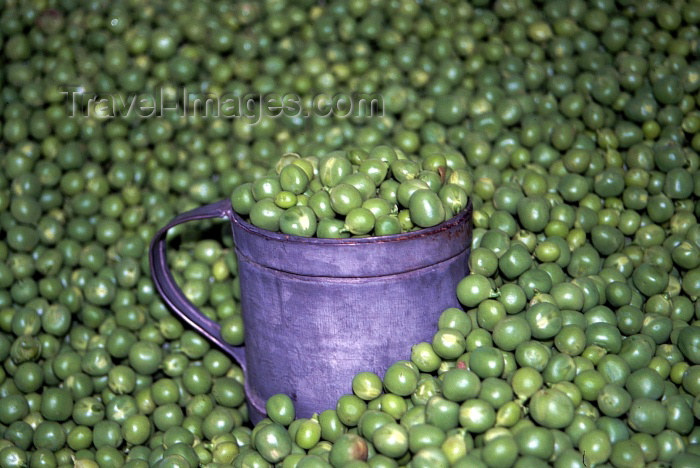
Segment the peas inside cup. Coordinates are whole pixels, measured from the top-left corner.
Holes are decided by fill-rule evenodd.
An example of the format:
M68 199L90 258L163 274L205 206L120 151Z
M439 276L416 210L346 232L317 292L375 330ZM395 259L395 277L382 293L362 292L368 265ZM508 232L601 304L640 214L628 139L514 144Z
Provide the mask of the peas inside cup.
M464 210L468 203L467 193L461 185L449 182L457 166L464 165L464 161L449 160L437 154L429 157L408 156L398 148L382 146L369 151L359 149L339 150L322 157L309 156L303 157L294 153L284 155L276 166L276 174L235 188L230 199L234 210L257 227L296 236L327 238L392 235L438 225Z

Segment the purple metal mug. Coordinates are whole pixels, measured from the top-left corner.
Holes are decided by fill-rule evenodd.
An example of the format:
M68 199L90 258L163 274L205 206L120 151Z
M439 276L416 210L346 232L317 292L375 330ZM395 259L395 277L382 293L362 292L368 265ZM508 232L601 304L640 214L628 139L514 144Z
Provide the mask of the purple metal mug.
M370 238L326 239L297 237L260 229L246 222L233 211L228 199L178 215L153 238L149 254L153 280L164 301L185 321L233 357L243 368L246 378L246 390L251 418L255 422L265 416L265 401L275 393L286 393L294 401L297 417L310 417L313 413L334 408L338 397L351 392L352 379L358 372L371 371L382 376L389 365L400 359L409 359L412 345L432 339L440 313L446 308L460 306L456 296L456 285L468 272L468 259L471 243L471 201L463 212L438 226L409 233ZM202 314L186 298L175 282L166 262L166 234L169 229L186 221L226 216L231 222L238 261L243 319L245 327L245 346L230 346L221 338L219 325Z

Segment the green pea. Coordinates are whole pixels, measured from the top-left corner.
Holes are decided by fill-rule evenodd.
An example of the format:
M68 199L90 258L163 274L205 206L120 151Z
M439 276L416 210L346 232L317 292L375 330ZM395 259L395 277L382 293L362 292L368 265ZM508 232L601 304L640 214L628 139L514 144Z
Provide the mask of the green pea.
M358 397L354 395L344 395L339 399L336 407L336 411L339 419L345 426L356 426L360 418L366 409L366 403Z
M497 299L497 300L503 304L508 314L516 314L524 309L527 298L525 293L521 287L516 284L508 283L500 286L500 294Z
M633 274L634 285L645 295L650 296L662 292L668 284L668 274L656 266L646 263L644 263L636 268Z
M41 402L41 410L43 417L50 421L64 421L69 418L73 410L73 398L69 391L61 388L48 388L43 392Z
M570 424L574 416L574 406L570 399L563 393L557 390L551 389L544 389L538 391L531 397L529 405L530 413L535 422L547 428L554 429L566 427Z
M427 401L425 405L425 422L435 426L444 432L455 428L459 425L459 405L451 400L444 398L437 394L437 388L433 394Z
M351 233L357 235L364 235L369 233L374 229L375 221L375 216L369 209L361 207L356 207L347 212L345 219L345 229Z
M226 407L233 408L240 406L245 400L244 390L242 385L232 378L224 377L220 377L215 380L211 389L211 392L216 402L221 405Z
M478 274L471 274L460 280L457 286L457 295L460 303L468 307L474 307L484 300L490 297L493 293L491 284L485 276Z
M340 420L336 411L337 410L324 410L319 416L319 423L321 426L321 437L325 440L332 442L334 442L344 433L346 428Z
M117 447L121 444L123 439L121 434L121 430L119 426L116 422L103 420L95 424L93 431L93 443L96 448L107 447Z
M149 375L155 373L161 365L162 357L162 349L154 343L145 341L138 341L131 348L128 355L130 366L139 373L146 375Z
M255 203L250 210L250 220L252 224L259 228L278 232L280 224L280 219L284 211L276 205L273 199L269 198L263 198Z
M522 367L513 374L512 381L513 391L520 399L525 399L530 397L543 386L543 379L537 370L530 367Z
M625 387L632 397L633 398L646 398L655 399L660 398L663 392L663 381L660 375L655 371L647 367L638 369L630 374L625 383Z
M137 414L129 417L124 423L122 427L122 435L125 441L131 444L138 445L145 443L151 435L151 423L145 415Z
M397 216L393 215L380 215L375 219L374 228L374 234L377 236L393 235L401 233L402 227L400 222Z
M60 424L52 421L43 421L35 428L32 441L34 445L37 449L46 449L55 452L62 448L66 440L66 436Z
M274 198L282 189L278 179L270 176L259 179L252 183L251 190L253 196L256 201L260 201L267 198Z
M312 419L310 420L305 420L299 427L295 436L295 441L302 449L309 449L315 446L320 439L321 433L321 428L319 423Z
M296 205L298 200L296 195L292 192L283 190L281 191L275 196L274 201L277 206L283 209L287 209L292 207Z
M557 348L560 352L574 356L582 353L586 344L586 338L583 329L575 325L564 325L560 331L555 337L554 341Z
M347 230L344 222L340 220L324 218L318 221L316 235L320 238L345 238L350 237L350 232Z
M353 434L345 434L336 440L329 454L329 461L335 466L345 465L357 460L364 461L368 459L368 444L363 438Z
M538 427L534 427L530 430L518 432L515 436L515 440L518 446L520 454L533 456L543 460L547 460L554 454L554 437L551 431L547 429Z
M410 200L415 192L419 190L425 190L430 193L434 194L429 188L428 184L418 179L409 179L400 183L396 189L396 201L403 207L410 209ZM438 210L437 203L435 203L435 209ZM434 200L431 196L430 200ZM428 195L424 195L425 198Z
M518 277L531 267L532 261L530 254L522 244L518 243L514 243L500 256L498 264L499 264L499 270L509 279L513 279Z
M355 172L343 178L341 183L350 185L356 188L362 196L363 201L375 196L376 190L376 186L373 180L369 176L359 172Z
M363 173L370 177L374 183L375 186L380 186L384 182L387 175L388 169L389 166L383 161L376 159L366 159L361 162L358 168L358 171Z
M628 415L628 424L634 431L655 435L661 432L665 426L666 422L666 412L660 402L644 398L640 398L633 401L630 407Z
M503 372L505 364L502 353L501 351L491 346L482 346L471 351L469 362L470 369L481 378L494 377L500 376Z
M361 193L353 186L349 184L341 183L332 187L329 193L331 206L335 212L343 216L348 214L352 209L361 207L363 200Z
M153 413L153 421L156 428L162 431L165 431L172 427L175 427L181 425L184 418L182 410L175 402L157 407Z
M463 354L466 346L465 338L458 330L452 329L443 329L434 334L432 344L433 348L438 355L446 359L453 359L458 357Z
M354 377L352 383L353 391L356 395L364 400L372 400L378 397L382 392L382 381L377 375L371 372L361 372Z
M472 433L483 433L495 424L496 416L495 410L485 401L477 399L468 399L461 404L459 413L460 425Z
M5 398L6 404L2 406L2 410L0 410L0 422L6 425L20 420L29 414L29 407L25 398L19 394L17 395L9 395Z
M440 98L436 101L435 112L436 118L442 123L446 125L454 125L463 119L466 114L467 105L463 101L465 100L450 95L440 96Z
M379 197L385 200L389 203L393 205L398 204L398 189L400 185L396 180L391 179L387 179L382 182L379 186L378 193Z
M445 439L445 433L435 426L428 424L420 424L411 427L408 432L409 438L409 449L414 453L415 453L424 448L431 447L437 447L441 445Z
M553 304L542 302L532 306L525 312L525 318L530 326L533 338L542 339L546 339L553 338L561 329L563 325L562 322L561 312L558 307Z
M480 392L478 398L490 404L494 409L498 410L505 404L513 400L513 391L508 383L504 380L494 377L488 377L483 380Z
M307 206L294 206L284 211L279 218L279 227L281 231L286 234L304 237L312 237L316 232L317 227L316 216L312 209Z
M332 153L319 160L318 176L325 187L335 187L343 178L352 173L352 163L346 158L344 154L338 153Z
M405 209L398 212L397 217L402 232L412 231L415 227L415 226L411 219L409 209Z
M419 164L413 161L404 159L393 161L390 166L392 177L400 183L409 180L416 179L421 169Z
M670 199L684 199L689 197L692 192L693 183L691 174L685 169L677 167L670 170L666 175L664 182L664 192Z
M309 178L306 172L298 165L291 164L284 167L279 174L279 183L283 191L287 191L297 195L303 193L307 188L309 182Z
M234 428L235 422L233 413L226 408L220 406L216 406L208 412L202 421L201 427L204 437L211 440L217 436L228 433Z
M319 220L326 218L334 218L335 214L333 210L328 192L321 190L313 194L309 199L308 205L314 212Z
M549 221L549 208L544 198L532 197L526 197L517 202L517 212L521 225L526 229L533 232L542 232Z
M603 463L609 458L612 452L612 446L606 434L600 430L594 430L583 435L579 441L579 449L584 453L586 453L586 459L591 463Z
M234 189L231 198L232 206L235 212L245 216L249 214L255 201L252 189L252 183L246 183L238 186Z
M700 339L700 327L694 326L690 326L682 328L678 334L677 343L678 348L688 360L694 364L700 364L700 348L697 346Z
M588 346L593 345L597 345L610 352L616 353L620 351L622 344L622 338L620 332L614 325L600 322L589 325L586 330L586 343Z
M688 403L682 395L669 397L665 402L667 413L667 429L675 431L681 434L687 433L691 431L694 423Z
M469 268L470 272L480 274L484 276L490 276L495 273L498 267L498 259L492 251L483 247L478 247L473 249L470 255L469 262Z
M363 202L362 207L371 211L375 218L382 216L391 214L394 210L387 201L381 198L375 198L369 198Z
M266 405L266 412L269 418L276 422L285 426L289 425L294 419L295 414L294 405L290 397L283 394L276 394L267 399Z
M287 431L282 425L275 423L270 423L261 428L254 437L254 441L255 447L267 462L274 463L281 461L291 452L292 446L292 441Z
M622 465L633 466L640 464L644 464L644 453L638 444L631 440L623 440L613 444L610 456L610 461L615 465L624 466Z
M402 425L394 423L389 423L377 429L374 433L372 441L379 453L395 459L399 458L408 451L409 439L407 431Z

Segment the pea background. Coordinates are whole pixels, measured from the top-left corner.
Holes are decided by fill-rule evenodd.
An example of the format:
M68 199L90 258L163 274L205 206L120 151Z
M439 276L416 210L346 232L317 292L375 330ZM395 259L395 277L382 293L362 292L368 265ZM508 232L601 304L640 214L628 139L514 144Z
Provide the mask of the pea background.
M700 466L700 279L699 174L700 125L699 4L695 1L505 0L464 3L443 0L219 1L153 1L0 0L0 133L0 466L160 467L183 466L414 466L661 466ZM430 343L419 343L381 376L361 373L352 381L353 392L310 420L295 419L290 398L276 395L267 402L268 418L255 426L249 423L241 368L170 314L149 279L147 247L155 232L178 213L228 197L237 211L268 230L299 230L298 218L317 219L316 231L326 236L370 235L368 211L375 215L374 235L405 231L433 222L433 216L411 216L411 193L433 201L436 181L462 189L436 193L442 201L472 201L474 233L470 272L455 291L464 308L444 311ZM226 118L168 112L162 117L110 116L95 106L71 116L68 96L73 92L125 101L140 93L174 98L179 95L297 93L306 109L313 95L357 92L382 95L383 115ZM209 317L220 322L227 343L243 343L236 261L226 225L211 220L175 230L169 249L170 266L187 297ZM381 198L402 207L394 214L366 198L372 183ZM341 151L346 162L314 165ZM352 185L340 182L356 170Z

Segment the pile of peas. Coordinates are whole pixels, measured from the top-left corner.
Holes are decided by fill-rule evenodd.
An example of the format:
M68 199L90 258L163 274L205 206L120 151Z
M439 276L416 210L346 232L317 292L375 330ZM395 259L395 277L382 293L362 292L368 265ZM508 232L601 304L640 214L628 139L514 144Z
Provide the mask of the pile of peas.
M695 0L508 0L461 2L446 0L218 0L86 0L0 0L0 449L0 468L11 467L394 467L578 467L700 467L700 203L700 4ZM248 417L242 368L174 317L157 295L149 275L147 247L154 234L177 213L225 198L258 227L289 234L328 237L382 235L430 226L452 216L468 199L474 207L470 273L456 289L462 308L443 311L431 342L418 343L382 375L359 373L335 406L307 419L296 418L290 398L278 394L267 401L267 418L253 426ZM237 263L227 225L210 221L174 229L168 257L174 276L192 302L221 326L226 342L243 344ZM298 93L306 111L315 95L356 92L382 95L382 114L342 117L257 115L230 119L174 110L147 119L134 112L71 108L71 96L108 97L118 105L143 94L173 100L185 92L191 101L208 95ZM430 199L429 210L413 209L409 191Z
M372 235L377 236L393 235L437 225L466 209L468 199L465 189L471 188L464 156L452 154L449 166L444 154L433 154L417 161L410 159L402 152L381 144L368 152L361 149L346 151L334 151L320 158L313 157L301 158L298 154L284 155L276 166L277 175L263 177L251 183L245 183L234 189L231 200L234 210L241 215L247 215L253 225L264 229L302 237L337 238Z

